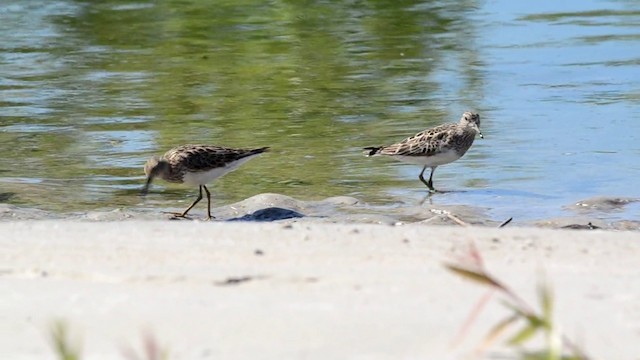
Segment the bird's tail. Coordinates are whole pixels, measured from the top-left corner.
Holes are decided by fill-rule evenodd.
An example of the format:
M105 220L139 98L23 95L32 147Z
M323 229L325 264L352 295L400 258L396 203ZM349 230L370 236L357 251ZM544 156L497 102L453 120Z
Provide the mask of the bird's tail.
M254 149L250 150L251 154L258 154L269 151L270 147L263 147Z
M376 155L383 147L381 146L377 147L366 147L362 150L365 150L364 154L369 157L370 156Z

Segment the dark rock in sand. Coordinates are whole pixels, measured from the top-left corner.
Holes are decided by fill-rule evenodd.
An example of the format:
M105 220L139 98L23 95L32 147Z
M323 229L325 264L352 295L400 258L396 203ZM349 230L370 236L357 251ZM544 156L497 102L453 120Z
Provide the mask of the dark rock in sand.
M593 224L590 222L585 225L586 224L573 224L562 226L563 229L567 229L586 230L592 230L599 229L601 228Z
M247 214L241 217L230 219L227 221L250 221L265 222L281 220L296 218L301 218L305 216L300 213L293 210L276 207L268 207L270 208L261 209L256 211L252 213Z

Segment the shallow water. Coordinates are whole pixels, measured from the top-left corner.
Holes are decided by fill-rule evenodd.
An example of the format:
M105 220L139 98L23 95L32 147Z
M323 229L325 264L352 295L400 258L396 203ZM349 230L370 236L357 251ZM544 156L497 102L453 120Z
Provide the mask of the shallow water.
M635 1L576 1L527 3L505 0L481 2L392 2L329 4L218 1L213 5L196 1L121 1L8 1L0 3L0 152L0 202L61 213L122 208L137 210L180 208L189 204L197 190L158 183L147 199L136 196L144 180L142 166L148 157L183 143L208 143L238 147L271 146L274 150L211 185L217 207L271 191L309 201L342 194L392 209L419 205L425 198L425 188L417 179L420 168L383 159L362 158L360 147L394 142L430 126L457 120L465 109L480 111L485 139L479 139L463 159L437 169L434 184L447 192L430 197L430 205L465 205L487 209L490 218L531 220L574 215L573 203L598 196L640 197L640 71L640 29L640 4ZM634 204L593 212L594 217L610 220L640 219L640 208Z

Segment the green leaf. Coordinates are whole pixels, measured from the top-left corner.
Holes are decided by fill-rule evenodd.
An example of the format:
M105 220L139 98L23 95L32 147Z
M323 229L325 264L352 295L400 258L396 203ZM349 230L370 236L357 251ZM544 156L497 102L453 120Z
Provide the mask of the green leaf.
M506 307L513 311L520 317L524 319L527 319L527 321L531 322L530 319L533 315L522 309L515 304L512 303L506 300L502 300L501 303Z
M545 326L547 324L545 320L541 318L536 314L530 313L507 301L502 301L502 304L516 313L520 317L527 320L529 324L536 327Z
M553 323L553 296L549 287L543 284L538 286L538 291L542 308L542 313L543 311L542 317L545 324L550 330Z
M531 324L527 325L529 326L526 326L521 330L513 337L508 341L509 344L514 345L520 345L529 339L535 334L538 329L539 328Z
M51 336L54 348L60 360L80 360L80 352L77 347L74 347L70 342L68 338L68 334L67 327L65 323L61 321L56 321L51 328Z
M484 340L482 344L482 348L486 348L490 345L512 324L516 322L520 318L516 314L506 318L498 323L494 326L492 328L487 335Z
M451 271L465 278L470 280L484 285L488 285L494 287L501 288L500 284L485 273L463 267L457 265L449 264L445 264L445 267Z

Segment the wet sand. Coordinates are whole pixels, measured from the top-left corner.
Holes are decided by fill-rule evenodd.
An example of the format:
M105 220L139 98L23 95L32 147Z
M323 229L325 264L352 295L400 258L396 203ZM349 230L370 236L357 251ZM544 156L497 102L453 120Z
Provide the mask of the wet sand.
M495 227L509 219L495 219L490 216L491 209L465 205L432 205L427 198L414 204L376 205L363 202L356 198L345 196L332 197L317 201L305 201L279 194L263 193L239 202L212 209L212 213L216 221L240 221L296 223L384 224L388 225L407 224L439 225L473 225ZM566 206L567 216L556 218L529 220L514 219L509 223L510 227L529 227L622 230L640 231L640 217L620 219L613 215L622 211L629 206L640 207L640 199L616 197L598 197L582 200ZM4 204L0 204L0 221L60 219L60 220L103 221L142 220L201 220L205 218L206 199L189 213L189 219L175 219L158 209L147 209L143 208L102 210L62 214ZM185 208L164 209L166 211L180 212ZM184 208L189 204L190 200L184 203Z
M31 359L54 358L47 331L58 318L68 325L74 342L81 343L85 359L122 359L122 348L141 349L144 334L151 333L172 359L468 359L488 329L509 314L494 298L461 342L453 345L470 311L487 290L447 271L442 263L461 259L472 240L480 249L488 269L536 307L536 283L543 275L554 289L557 320L562 330L594 358L637 359L640 330L640 233L631 231L548 229L522 227L513 223L502 229L494 228L499 222L486 219L481 210L465 207L431 208L427 205L395 211L375 210L353 198L338 197L316 202L304 202L280 195L264 194L215 210L218 221L200 221L203 211L194 211L194 220L168 221L169 216L153 211L132 212L119 210L61 216L56 220L28 221L52 214L5 205L0 206L0 288L1 292L0 359ZM479 358L513 358L512 350L497 346ZM570 221L597 221L586 213ZM461 226L457 221L480 225Z

